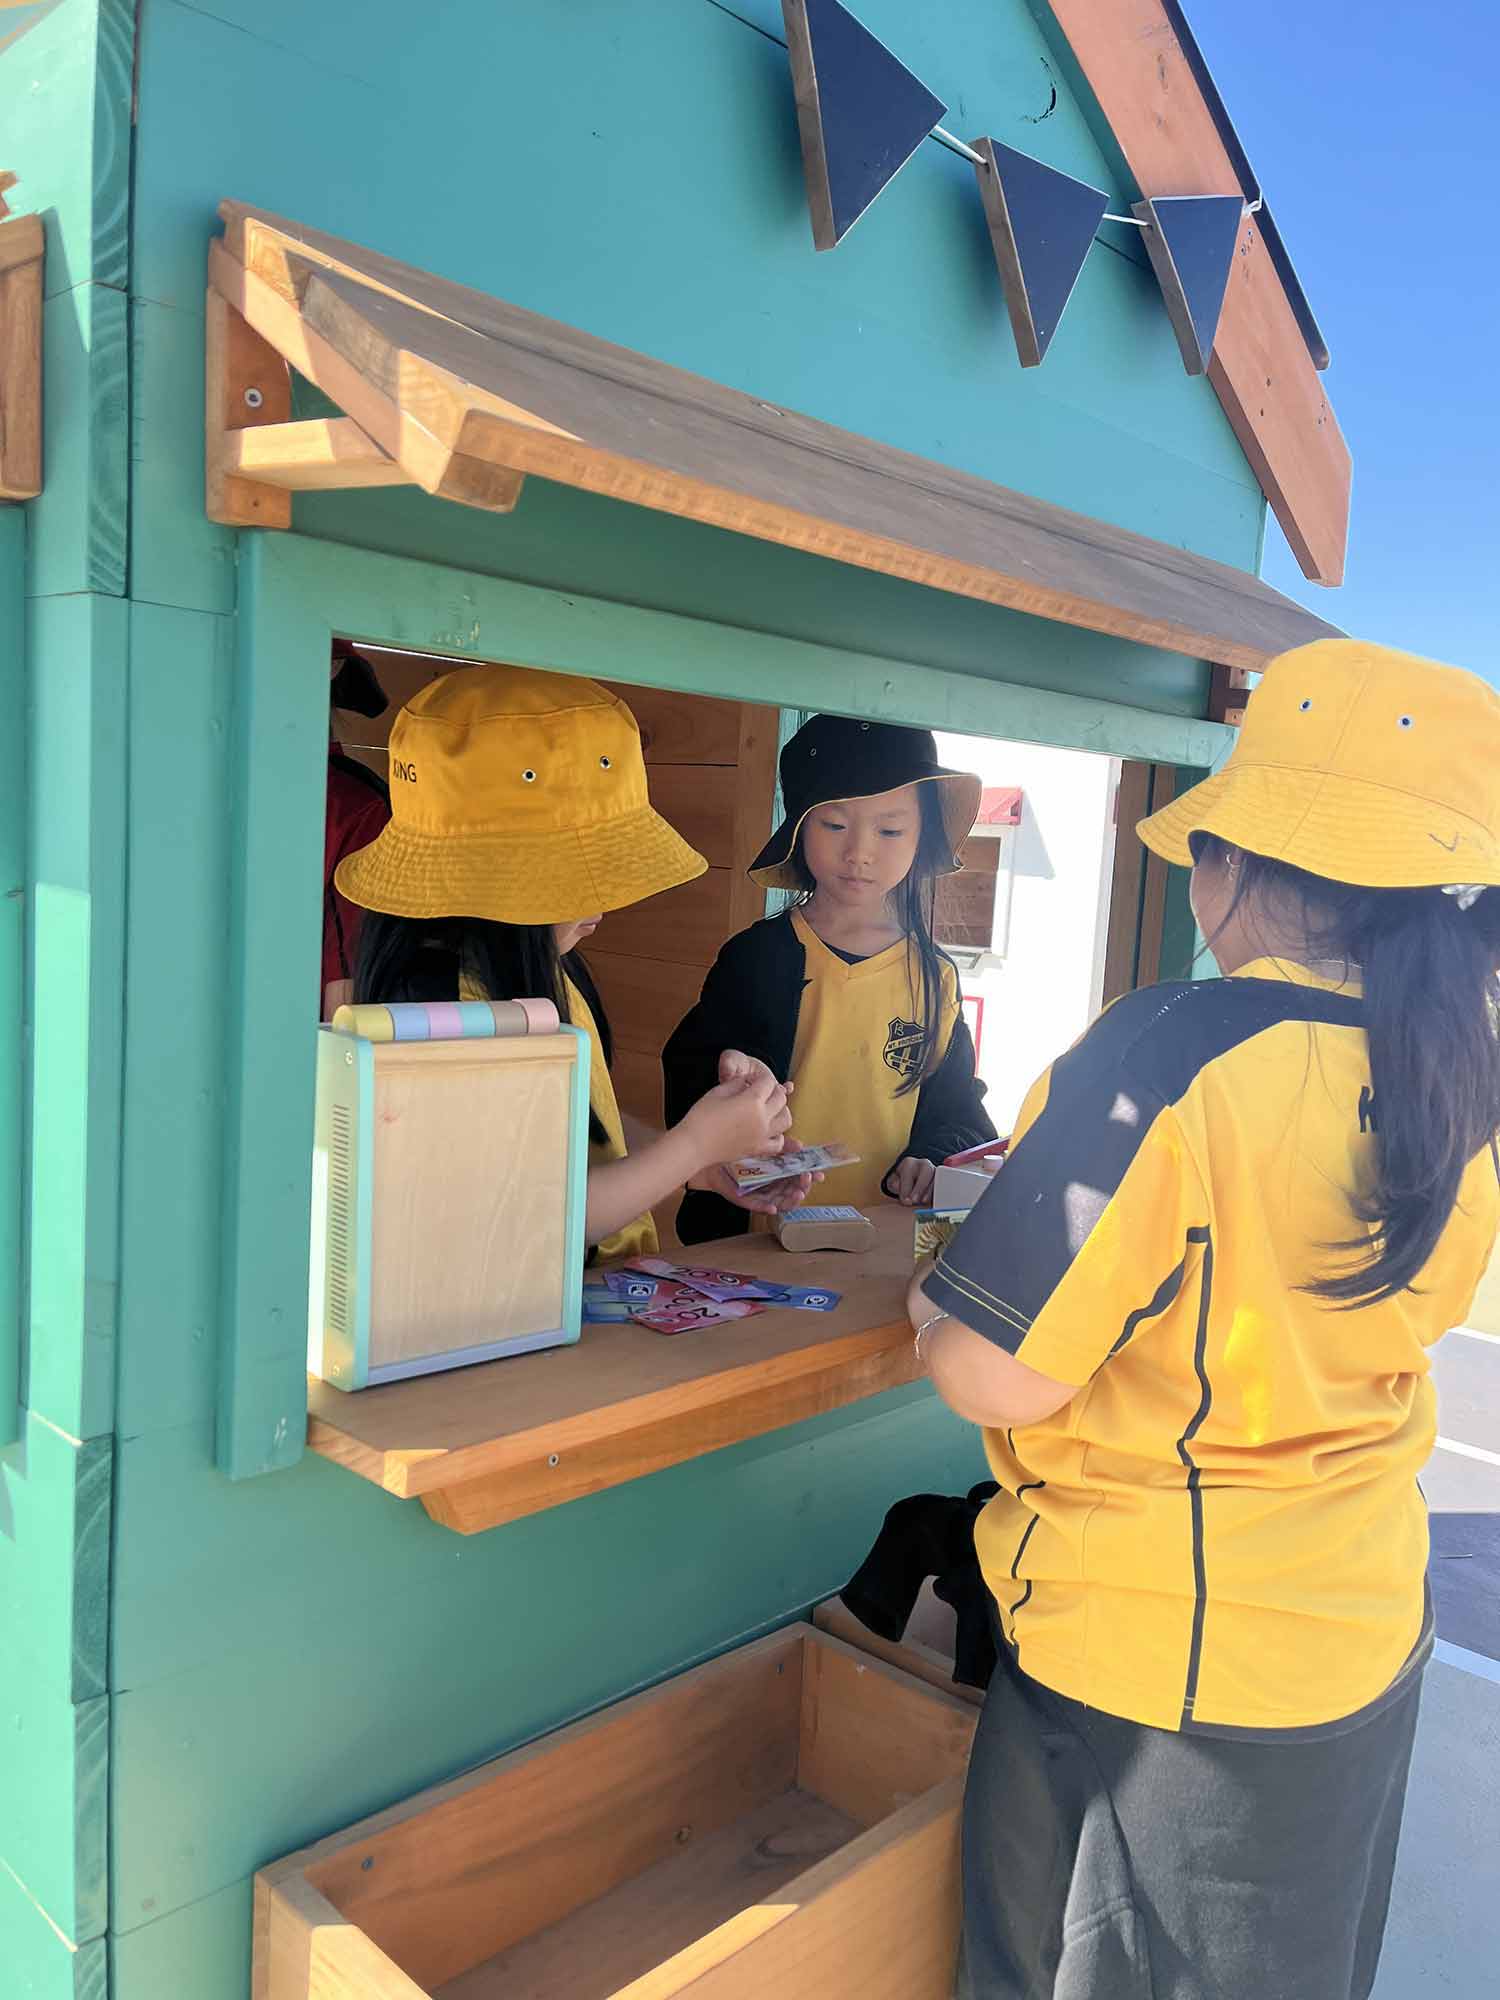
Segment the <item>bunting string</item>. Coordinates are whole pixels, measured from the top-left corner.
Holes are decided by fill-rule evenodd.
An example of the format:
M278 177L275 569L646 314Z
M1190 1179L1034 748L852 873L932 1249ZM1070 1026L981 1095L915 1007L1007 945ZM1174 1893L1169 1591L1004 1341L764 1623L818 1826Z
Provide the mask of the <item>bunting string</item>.
M970 162L975 172L1018 355L1023 368L1042 364L1102 223L1139 229L1188 373L1201 376L1208 368L1242 226L1263 204L1240 195L1190 195L1148 198L1133 204L1131 215L1113 212L1105 192L989 137L964 142L941 124L949 108L839 0L781 0L814 238L818 250L835 249L929 136Z

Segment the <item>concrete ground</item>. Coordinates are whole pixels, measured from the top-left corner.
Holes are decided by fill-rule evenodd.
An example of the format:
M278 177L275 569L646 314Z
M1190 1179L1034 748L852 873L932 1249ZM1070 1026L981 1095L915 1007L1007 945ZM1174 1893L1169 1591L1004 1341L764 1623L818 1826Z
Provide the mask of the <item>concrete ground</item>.
M1500 1991L1500 1335L1459 1331L1448 1336L1437 1351L1434 1370L1439 1395L1440 1442L1423 1482L1432 1514L1432 1582L1438 1629L1437 1657L1429 1667L1386 1945L1374 2000L1493 2000Z

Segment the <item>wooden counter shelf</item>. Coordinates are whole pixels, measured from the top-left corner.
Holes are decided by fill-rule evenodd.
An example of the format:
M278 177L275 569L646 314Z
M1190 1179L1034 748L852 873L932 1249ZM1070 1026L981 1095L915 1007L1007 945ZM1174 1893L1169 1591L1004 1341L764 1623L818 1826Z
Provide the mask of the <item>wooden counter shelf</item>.
M346 1394L317 1381L310 1383L309 1448L402 1498L418 1498L434 1520L460 1533L475 1533L909 1383L917 1374L904 1298L913 1267L911 1211L884 1204L874 1212L878 1243L867 1253L788 1254L769 1236L740 1237L667 1255L840 1292L842 1301L831 1314L780 1310L692 1333L667 1337L635 1324L585 1327L579 1344Z

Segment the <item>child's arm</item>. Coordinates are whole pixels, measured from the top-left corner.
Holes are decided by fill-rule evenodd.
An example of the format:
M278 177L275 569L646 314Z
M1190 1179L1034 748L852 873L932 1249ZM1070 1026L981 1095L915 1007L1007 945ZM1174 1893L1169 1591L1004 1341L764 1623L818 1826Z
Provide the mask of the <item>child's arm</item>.
M779 1080L786 1077L795 1033L796 997L800 992L800 966L797 970L789 1019L781 1022L777 1017L787 1011L776 992L783 940L776 934L784 929L798 958L802 957L788 926L761 923L727 941L705 978L700 996L669 1037L662 1054L665 1111L669 1122L681 1117L693 1103L721 1080L721 1057L730 1050L762 1064Z
M786 1091L765 1070L736 1078L705 1093L669 1131L637 1153L589 1169L585 1227L587 1242L595 1245L656 1205L703 1170L724 1160L780 1152L790 1121Z
M762 1065L775 1077L784 1078L790 1066L805 958L788 921L759 922L727 942L707 975L699 998L670 1037L663 1051L664 1100L668 1119L681 1116L697 1097L719 1082L726 1058ZM676 1227L683 1243L701 1242L743 1231L748 1226L746 1209L792 1206L807 1191L801 1182L778 1187L772 1197L747 1198L738 1194L725 1174L714 1172L715 1162L698 1175L679 1212Z
M960 1014L955 1019L945 1055L921 1086L911 1133L903 1157L894 1164L881 1183L885 1192L895 1199L919 1206L930 1194L935 1166L952 1155L998 1136L983 1106L984 1086L976 1075L974 1046L966 1023Z

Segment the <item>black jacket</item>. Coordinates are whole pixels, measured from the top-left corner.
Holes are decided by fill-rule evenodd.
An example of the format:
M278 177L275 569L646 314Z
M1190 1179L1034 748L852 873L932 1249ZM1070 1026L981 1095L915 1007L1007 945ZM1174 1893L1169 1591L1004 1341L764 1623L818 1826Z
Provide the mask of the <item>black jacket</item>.
M668 1040L663 1052L666 1119L674 1125L717 1080L721 1051L731 1047L764 1062L781 1081L787 1078L793 1054L802 993L806 985L805 953L787 914L758 922L726 943L708 974L699 999ZM920 1085L910 1139L902 1153L938 1162L998 1135L982 1106L984 1087L976 1077L973 1041L960 1012L943 1059ZM747 1231L749 1213L714 1194L691 1190L684 1196L675 1227L685 1245Z
M954 1609L957 1625L953 1682L982 1689L988 1686L996 1663L994 1603L980 1569L973 1536L979 1514L999 1490L993 1481L974 1486L965 1498L921 1494L896 1503L887 1514L873 1549L839 1597L867 1629L894 1643L902 1640L923 1583L932 1577L937 1598Z

